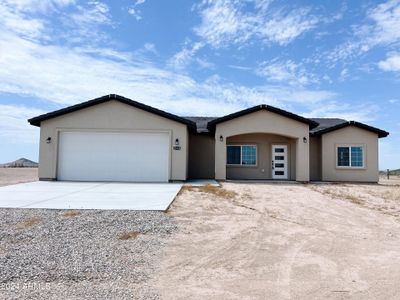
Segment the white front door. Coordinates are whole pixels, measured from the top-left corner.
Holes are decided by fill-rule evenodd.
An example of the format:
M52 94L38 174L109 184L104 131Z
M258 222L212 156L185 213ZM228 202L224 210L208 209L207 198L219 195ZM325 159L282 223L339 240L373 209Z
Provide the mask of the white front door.
M287 145L272 145L272 179L288 179L288 162Z

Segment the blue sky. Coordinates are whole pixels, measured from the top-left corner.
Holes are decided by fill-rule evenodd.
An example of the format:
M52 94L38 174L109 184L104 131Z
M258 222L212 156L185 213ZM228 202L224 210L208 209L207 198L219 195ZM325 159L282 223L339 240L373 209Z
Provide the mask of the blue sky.
M65 0L0 0L0 163L22 157L38 160L39 129L26 123L27 118L110 93L116 93L179 115L198 115L219 116L262 103L273 105L307 117L339 117L363 122L390 131L390 137L380 140L380 168L400 168L400 0L384 1L284 1L258 0L227 1L151 0L91 1Z

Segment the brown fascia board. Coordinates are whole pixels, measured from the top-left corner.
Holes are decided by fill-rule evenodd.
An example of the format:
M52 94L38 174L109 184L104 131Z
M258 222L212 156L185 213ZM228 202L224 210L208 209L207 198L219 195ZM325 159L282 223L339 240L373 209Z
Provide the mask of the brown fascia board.
M184 118L175 115L141 103L119 95L114 94L110 94L71 106L58 110L35 117L28 120L31 125L40 127L40 122L50 119L73 112L86 108L109 101L114 100L121 102L134 107L160 116L186 125L192 130L196 130L196 124L193 122Z
M362 129L378 134L379 139L380 138L387 137L389 134L389 132L361 123L356 121L350 121L343 123L315 132L310 135L314 136L318 136L343 128L350 126L354 126L358 128Z
M224 116L211 121L208 124L208 128L210 131L215 129L215 126L220 123L234 119L248 114L262 110L266 110L286 117L295 120L309 125L310 129L317 127L319 124L316 122L311 120L289 112L275 107L263 104L246 109L242 110L241 111Z

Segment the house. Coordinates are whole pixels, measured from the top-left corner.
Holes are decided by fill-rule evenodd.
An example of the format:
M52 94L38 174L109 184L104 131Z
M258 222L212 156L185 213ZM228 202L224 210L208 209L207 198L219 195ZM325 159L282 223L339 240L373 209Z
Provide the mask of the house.
M44 180L162 182L185 180L189 178L214 178L219 180L234 179L265 179L294 180L304 182L312 180L378 182L378 139L387 136L388 132L358 122L339 119L310 119L267 105L260 105L218 118L196 117L182 117L171 114L121 96L112 94L32 118L28 120L30 124L40 127L39 179Z

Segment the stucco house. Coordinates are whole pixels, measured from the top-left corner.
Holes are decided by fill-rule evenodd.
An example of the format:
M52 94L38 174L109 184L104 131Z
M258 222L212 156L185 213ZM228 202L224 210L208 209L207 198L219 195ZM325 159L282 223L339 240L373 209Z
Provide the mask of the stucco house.
M388 132L354 121L321 118L315 119L307 118L264 104L240 111L220 118L198 117L181 117L117 95L111 94L29 119L29 123L40 128L39 179L44 180L161 182L196 178L226 180L230 179L293 180L304 182L310 181L345 181L378 182L378 139L387 136Z

